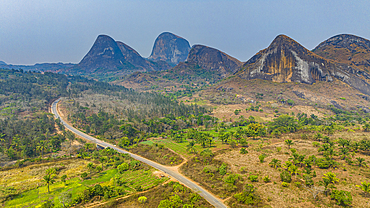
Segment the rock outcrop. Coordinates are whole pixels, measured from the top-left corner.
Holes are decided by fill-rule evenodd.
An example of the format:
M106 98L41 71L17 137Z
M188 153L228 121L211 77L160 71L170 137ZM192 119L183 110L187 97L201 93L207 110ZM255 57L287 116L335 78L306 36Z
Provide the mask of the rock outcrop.
M193 62L197 64L202 68L204 69L216 71L218 73L222 76L225 77L234 73L238 70L243 63L236 59L237 58L232 57L225 53L213 48L201 45L194 45L191 49L188 56L187 61L189 62Z
M345 34L341 34L332 37L325 41L319 44L313 51L315 53L327 59L333 60L337 62L342 63L370 72L370 41L366 39L353 35Z
M96 40L89 52L85 56L78 65L73 68L71 72L80 73L91 73L122 72L149 71L169 69L171 67L168 63L160 62L149 61L145 59L135 50L133 48L122 42L118 41L117 42L112 38L106 35L99 35Z
M326 81L330 82L336 79L340 80L366 94L370 95L370 85L367 83L370 78L369 74L357 68L347 65L328 60L308 50L292 39L284 35L278 35L267 49L260 51L243 65L241 70L237 74L244 79L260 79L271 80L275 82L294 82L312 84L318 81Z
M157 37L154 44L152 52L149 58L147 59L154 61L165 61L173 66L178 64L180 62L184 62L186 59L190 50L190 45L188 41L183 38L168 32L164 32Z
M121 70L124 68L128 68L133 69L134 67L133 65L126 61L118 45L114 39L106 35L99 35L95 42L90 50L76 67L82 70L86 73L89 73L99 71L104 72L114 70Z

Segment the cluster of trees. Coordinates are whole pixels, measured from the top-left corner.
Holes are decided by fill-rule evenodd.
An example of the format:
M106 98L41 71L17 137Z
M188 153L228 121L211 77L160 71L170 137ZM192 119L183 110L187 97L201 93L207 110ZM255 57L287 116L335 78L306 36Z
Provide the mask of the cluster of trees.
M127 154L121 154L114 150L109 148L98 151L96 150L94 145L90 143L86 143L84 148L80 149L77 156L83 158L99 162L100 163L92 162L88 163L86 167L87 171L81 174L81 179L85 180L90 178L94 175L106 169L116 168L117 172L108 185L94 184L96 185L88 187L83 192L73 195L69 192L69 197L60 197L66 195L64 191L59 198L66 199L62 202L65 208L66 207L88 202L95 197L107 199L127 194L128 186L122 176L123 172L131 170L133 171L138 170L149 170L149 167L132 158ZM60 180L63 183L68 186L68 175L59 175L59 168L51 168L46 171L43 181L48 188L49 193L50 192L54 191L49 189L50 185ZM48 207L53 207L52 202L46 202L44 206ZM142 191L142 187L135 187L136 191Z
M56 129L56 123L60 125L59 120L55 121L52 115L44 113L38 115L32 119L28 119L24 120L15 117L3 120L0 120L0 151L5 154L11 159L29 158L32 157L42 156L47 153L52 152L58 151L61 147L61 143L65 141L66 137L62 134L57 134Z

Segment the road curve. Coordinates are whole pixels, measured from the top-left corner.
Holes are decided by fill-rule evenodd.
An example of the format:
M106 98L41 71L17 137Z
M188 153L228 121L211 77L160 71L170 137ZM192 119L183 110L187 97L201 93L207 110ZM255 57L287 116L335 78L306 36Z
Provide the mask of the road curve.
M62 119L59 114L57 110L57 103L63 98L60 98L52 103L51 110L55 117L60 119L62 124L69 130L78 135L90 141L99 145L112 148L119 152L129 154L133 158L140 161L145 163L157 169L166 173L180 182L190 188L208 201L209 203L218 208L227 208L227 206L221 201L206 190L192 181L182 175L171 170L166 167L155 162L123 150L111 144L97 139L82 132L71 126Z

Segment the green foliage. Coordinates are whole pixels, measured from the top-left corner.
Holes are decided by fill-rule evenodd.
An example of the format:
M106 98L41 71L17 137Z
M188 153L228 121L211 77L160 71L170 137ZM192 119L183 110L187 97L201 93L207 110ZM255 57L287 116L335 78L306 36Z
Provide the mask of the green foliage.
M123 163L118 166L117 167L117 168L120 174L121 173L122 174L124 172L128 170L129 170L129 165L128 164L124 162L125 163Z
M352 196L350 192L341 190L333 190L331 194L331 198L335 200L336 201L338 205L347 206L351 205L352 203Z
M281 181L289 183L291 182L291 174L287 171L285 170L281 172L280 175Z
M369 195L370 191L370 183L369 183L365 181L360 183L362 184L360 185L355 185L358 187L363 191L364 191L366 195Z
M142 196L138 198L139 203L143 204L147 201L147 197L143 196Z
M290 184L286 182L282 182L281 185L284 187L288 187L289 185Z
M224 162L219 168L219 174L221 175L225 175L227 172L227 166Z
M263 163L265 158L268 156L264 154L260 154L262 155L259 155L259 159L260 163Z
M248 152L245 148L241 148L240 150L240 154L247 154Z
M238 174L230 174L226 176L225 176L223 180L224 180L224 182L232 185L236 185L235 184L240 177Z
M257 188L256 188L251 184L246 184L244 189L243 192L235 194L234 197L237 201L241 203L246 204L252 205L260 203L259 202L259 198L255 193Z
M268 175L264 177L263 176L263 180L266 184L267 183L271 181L271 179Z
M251 175L247 178L252 182L258 182L258 176L254 175Z

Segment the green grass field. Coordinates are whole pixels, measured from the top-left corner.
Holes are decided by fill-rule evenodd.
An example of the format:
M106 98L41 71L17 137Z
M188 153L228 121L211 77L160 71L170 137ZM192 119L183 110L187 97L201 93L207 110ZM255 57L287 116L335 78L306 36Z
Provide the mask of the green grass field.
M67 181L65 186L59 179L56 183L50 185L50 194L47 190L47 186L43 186L29 191L24 192L12 200L8 201L5 205L5 207L41 207L41 204L47 200L53 200L56 207L62 207L59 197L62 192L69 191L72 193L72 197L76 197L80 193L81 193L90 186L97 184L101 184L102 186L109 185L112 179L117 173L117 169L109 169L98 174L89 179L81 181L80 177L75 177ZM121 177L125 179L126 185L125 189L128 195L136 192L135 187L140 185L144 191L158 185L169 179L165 178L159 178L153 175L152 174L152 170L147 171L141 170L133 171L130 170L123 173Z

